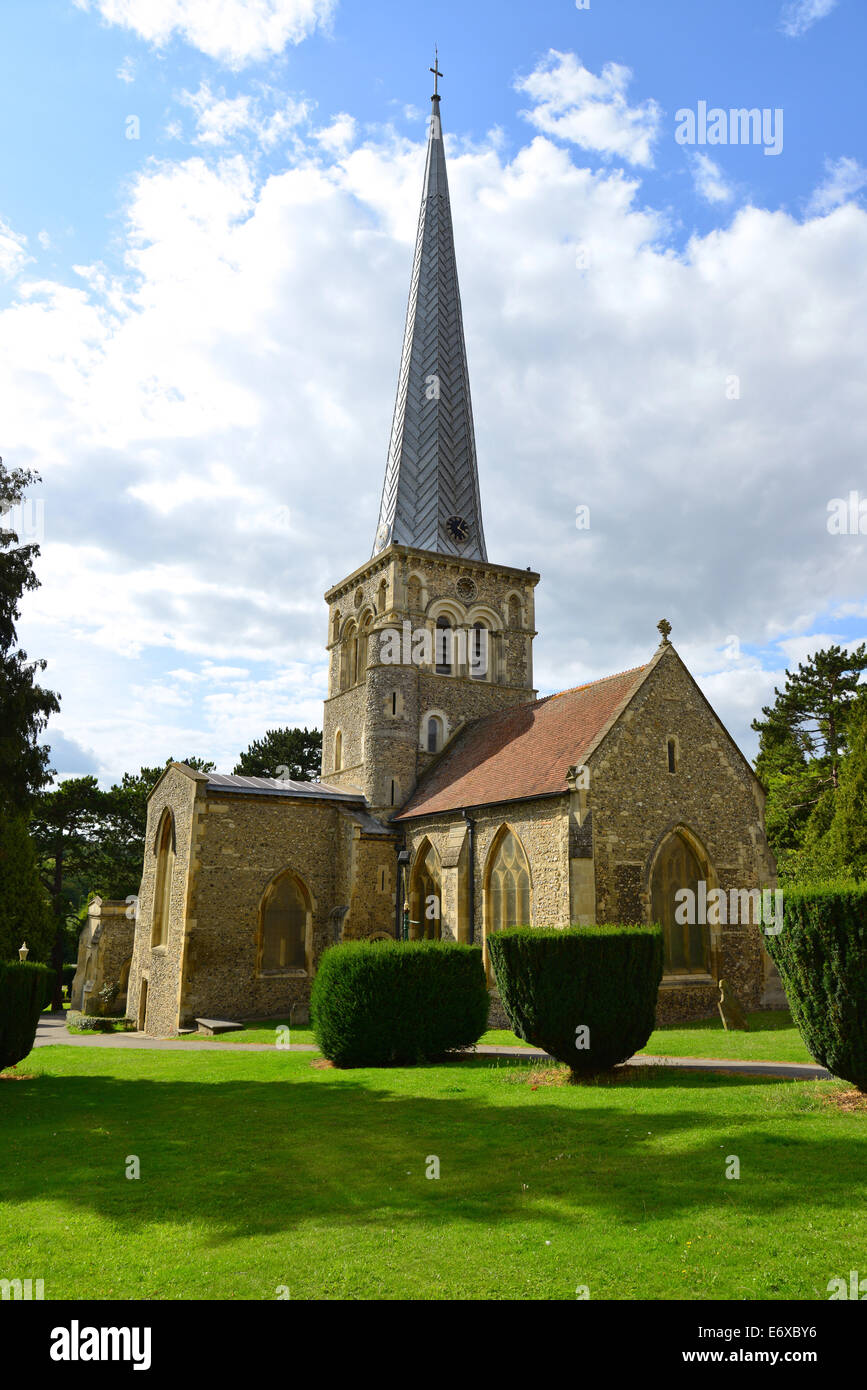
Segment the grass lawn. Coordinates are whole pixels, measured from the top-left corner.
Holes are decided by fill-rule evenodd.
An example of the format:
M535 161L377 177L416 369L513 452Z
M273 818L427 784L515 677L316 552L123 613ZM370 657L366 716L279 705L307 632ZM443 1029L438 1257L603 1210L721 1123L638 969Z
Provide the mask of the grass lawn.
M473 1056L432 1067L338 1072L309 1054L91 1049L54 1046L37 1050L17 1069L33 1079L0 1081L0 1246L5 1276L45 1278L45 1298L271 1299L286 1285L294 1298L573 1298L580 1284L596 1299L827 1299L827 1281L867 1262L867 1112L847 1113L828 1103L843 1083L786 1082L638 1069L619 1084L530 1086L531 1065ZM125 1178L127 1156L140 1159L141 1179ZM740 1180L724 1177L730 1154L740 1158ZM431 1154L441 1161L439 1180L424 1176Z
M725 1032L719 1018L656 1029L643 1052L651 1055L692 1056L746 1060L812 1062L788 1011L762 1011L750 1015L751 1032ZM250 1025L230 1034L219 1035L218 1041L267 1044L276 1042L276 1027L289 1025L289 1018ZM519 1038L507 1030L490 1030L480 1038L479 1043L493 1045L526 1046ZM290 1040L293 1044L316 1044L311 1028L291 1027ZM205 1040L191 1034L187 1040L192 1043Z

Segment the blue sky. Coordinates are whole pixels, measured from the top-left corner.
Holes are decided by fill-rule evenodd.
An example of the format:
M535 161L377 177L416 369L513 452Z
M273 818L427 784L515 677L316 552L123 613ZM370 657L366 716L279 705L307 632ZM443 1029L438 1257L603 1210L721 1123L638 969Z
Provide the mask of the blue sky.
M827 504L865 483L864 317L867 301L863 71L867 13L858 0L736 0L732 3L542 0L532 5L276 0L179 0L5 0L0 168L0 450L7 462L40 469L41 591L26 602L21 634L30 654L44 656L64 707L49 731L59 772L115 777L125 768L197 752L228 770L237 752L275 723L319 723L324 684L325 588L368 556L386 455L421 176L433 46L437 42L489 554L541 569L535 678L542 693L635 664L651 654L662 614L674 622L674 641L743 748L755 751L749 723L789 666L826 641L859 641L867 628L863 536L828 534ZM782 111L780 154L753 144L681 145L675 114L700 106ZM591 506L590 531L574 528L576 505Z

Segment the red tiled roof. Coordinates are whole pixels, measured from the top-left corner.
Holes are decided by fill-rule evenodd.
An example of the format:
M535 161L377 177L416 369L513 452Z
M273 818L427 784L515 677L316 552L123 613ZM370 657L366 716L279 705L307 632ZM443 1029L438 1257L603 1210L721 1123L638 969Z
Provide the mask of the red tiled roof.
M644 679L649 667L643 666L577 688L504 710L469 724L420 783L396 820L469 807L560 793L566 790L566 771L572 765L580 765L585 754Z

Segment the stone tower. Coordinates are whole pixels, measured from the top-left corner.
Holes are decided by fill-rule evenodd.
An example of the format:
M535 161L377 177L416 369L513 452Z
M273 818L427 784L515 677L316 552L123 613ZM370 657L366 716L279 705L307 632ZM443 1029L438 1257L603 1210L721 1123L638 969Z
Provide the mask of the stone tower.
M360 789L377 815L389 816L407 800L421 773L467 721L534 698L532 660L536 573L488 563L483 531L472 410L438 95L433 95L424 182L393 424L373 557L324 596L329 606L329 690L324 719L322 777L328 783Z

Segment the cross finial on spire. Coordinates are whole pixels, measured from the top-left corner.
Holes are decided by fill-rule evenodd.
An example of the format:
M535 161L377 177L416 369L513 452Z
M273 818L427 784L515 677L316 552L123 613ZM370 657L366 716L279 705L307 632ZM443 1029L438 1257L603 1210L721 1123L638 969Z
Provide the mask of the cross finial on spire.
M670 624L666 619L662 619L657 626L658 630L661 634L662 640L662 645L669 645L669 635L672 629Z
M435 45L435 65L429 70L435 75L435 88L434 97L438 99L438 78L444 76L444 74L438 70L438 49Z

